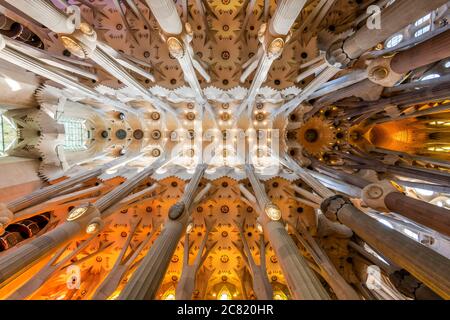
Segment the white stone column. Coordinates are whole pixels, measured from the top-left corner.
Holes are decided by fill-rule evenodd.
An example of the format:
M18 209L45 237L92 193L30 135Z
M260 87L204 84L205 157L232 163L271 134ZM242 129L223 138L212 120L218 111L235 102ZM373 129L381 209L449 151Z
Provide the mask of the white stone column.
M270 33L274 35L279 35L284 36L288 34L296 20L303 8L307 0L282 0L278 2L277 7L273 17L272 17L270 25Z
M61 33L70 34L74 32L76 27L75 20L75 16L70 16L65 14L56 8L50 1L46 0L4 0L12 6L16 8L30 17L44 25L52 31L56 33Z
M299 253L299 249L287 232L281 220L281 210L272 203L265 192L261 183L255 174L253 165L246 165L245 170L255 192L256 198L263 214L258 218L276 254L289 288L294 299L301 300L326 300L331 299L317 277L309 267L306 261Z
M207 167L208 166L202 164L197 166L195 173L186 188L182 199L170 208L168 217L160 234L140 264L139 267L130 279L120 295L118 300L150 300L154 298L161 283L164 277L168 266L179 241L187 226L190 213L190 208L200 181Z
M154 16L165 33L173 35L180 35L183 29L181 20L178 13L176 6L173 0L146 0L147 5L149 6Z
M102 212L121 200L137 187L141 183L147 178L152 175L156 166L160 162L155 162L144 170L131 177L125 182L93 204L87 203L81 205L73 209L68 215L67 220L52 230L8 252L4 255L0 257L0 284L4 284L24 272L25 269L30 267L77 236L85 232L91 234L97 233L101 229L103 224L102 219L113 212L106 211L102 217ZM101 210L97 209L97 202Z

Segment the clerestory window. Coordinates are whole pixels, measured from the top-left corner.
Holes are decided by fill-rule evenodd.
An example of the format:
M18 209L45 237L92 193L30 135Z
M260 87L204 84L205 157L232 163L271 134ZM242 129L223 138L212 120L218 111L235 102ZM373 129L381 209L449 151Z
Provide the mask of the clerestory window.
M87 143L89 136L89 132L86 126L86 120L74 118L61 117L58 121L59 123L64 125L65 131L65 138L64 149L70 151L81 151L87 149Z

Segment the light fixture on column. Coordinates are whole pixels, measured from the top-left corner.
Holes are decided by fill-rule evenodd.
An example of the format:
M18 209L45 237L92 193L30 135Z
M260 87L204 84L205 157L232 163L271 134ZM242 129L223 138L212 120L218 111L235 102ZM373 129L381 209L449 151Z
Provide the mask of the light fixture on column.
M69 214L66 221L73 221L79 218L85 214L87 212L88 208L89 207L80 207L73 209Z
M265 206L264 210L266 214L271 220L276 221L280 220L281 218L281 211L277 205L270 203Z

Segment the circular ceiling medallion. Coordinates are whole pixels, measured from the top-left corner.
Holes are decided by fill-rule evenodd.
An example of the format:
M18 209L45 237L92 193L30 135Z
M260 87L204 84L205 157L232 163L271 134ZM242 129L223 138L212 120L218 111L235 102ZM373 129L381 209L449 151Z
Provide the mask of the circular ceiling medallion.
M158 157L162 154L161 153L160 149L156 148L154 149L153 149L151 153L153 157Z
M133 132L133 136L136 140L140 140L143 139L144 135L144 132L142 130L138 129Z
M156 130L152 131L151 135L154 140L159 140L161 137L161 132L159 130Z
M150 114L152 115L151 116L152 120L155 120L156 121L160 119L160 114L158 112L154 112Z
M127 135L127 132L125 130L121 129L119 129L115 134L117 138L121 140L126 139Z
M186 119L190 120L191 121L195 120L196 116L195 117L195 113L191 112L188 112L186 115Z

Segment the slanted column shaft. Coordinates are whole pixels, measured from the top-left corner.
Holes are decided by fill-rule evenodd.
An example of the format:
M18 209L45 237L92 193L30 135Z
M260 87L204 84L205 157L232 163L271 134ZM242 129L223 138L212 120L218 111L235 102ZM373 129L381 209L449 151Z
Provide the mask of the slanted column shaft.
M397 32L411 23L416 21L428 13L447 3L447 0L429 0L425 1L421 0L397 0L381 12L381 29L370 29L366 24L352 36L344 42L343 48L348 57L352 59L356 59L369 49L381 42L384 41L394 33ZM401 15L402 19L398 19Z
M38 262L49 254L83 232L92 233L96 233L101 229L102 221L101 211L97 208L95 204L84 204L75 208L70 212L66 221L47 233L7 253L0 258L0 284L3 285L8 281L19 275L26 269ZM154 164L129 179L130 183L125 183L117 187L113 197L107 195L104 197L111 200L105 201L101 198L98 202L110 205L118 202L131 192L134 187L143 181L154 172ZM102 209L108 207L101 204Z
M119 300L150 300L154 299L158 289L169 265L174 252L182 235L186 228L184 221L177 221L169 220L164 224L164 228L141 263L138 269L133 275L119 296Z
M367 185L362 191L362 199L368 206L378 211L391 212L397 213L405 217L422 225L430 228L445 235L450 236L450 211L444 208L419 200L407 196L396 189L389 181L384 180L377 183Z
M376 250L385 256L397 265L405 269L431 289L445 299L450 299L450 260L417 242L377 221L353 206L350 201L340 196L326 199L322 204L322 210L327 217L331 219L337 220L352 229L355 233Z
M304 258L299 254L299 250L281 222L277 221L269 221L263 225L264 230L276 254L289 288L294 299L299 300L326 300L330 299L328 294L316 276L307 264Z
M14 213L24 209L48 200L56 195L61 192L67 189L80 183L82 183L94 178L100 175L104 171L101 169L97 169L84 172L74 176L55 184L35 191L30 194L9 203L7 206L9 210Z
M0 35L0 59L4 60L43 77L50 79L60 84L83 93L89 97L98 100L100 95L92 89L60 73L53 71L46 65L40 61L32 58L23 53L16 50L8 46L7 39Z
M75 18L66 15L52 5L51 1L45 0L4 0L8 3L19 10L45 26L55 33L61 33L70 34L74 32L76 26L75 23Z
M180 18L176 7L173 0L146 0L147 4L150 8L157 21L164 32L173 35L178 35L183 31L182 23Z
M288 34L305 4L307 0L282 0L278 2L276 10L270 24L270 30L269 30L272 35L280 35L284 36Z
M392 192L385 197L385 204L388 209L416 222L432 229L445 235L450 236L450 211L444 208L419 200L407 196L399 192Z
M262 185L256 176L253 165L246 165L245 170L255 192L258 203L261 208L262 214L259 219L268 238L276 254L291 292L294 299L319 300L331 299L319 280L309 267L304 259L299 253L299 251L292 238L290 237L281 221L277 220L272 220L267 214L268 210L273 210L274 206L266 194Z
M418 68L446 58L450 56L450 30L448 30L434 37L407 50L398 53L391 61L391 69L397 73L402 74Z
M130 74L120 65L100 48L96 47L93 51L89 57L91 59L103 68L109 73L121 81L130 88L134 88L140 92L144 97L148 97L153 98L148 90L143 86Z
M133 275L119 296L119 300L149 300L154 299L174 252L181 237L185 231L189 220L189 210L193 200L200 181L207 167L206 165L198 165L196 170L191 180L187 186L184 194L181 200L170 208L169 212L169 216L164 224L163 230L141 263L138 269Z

